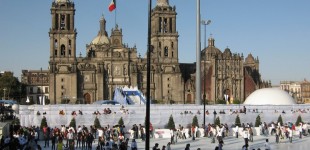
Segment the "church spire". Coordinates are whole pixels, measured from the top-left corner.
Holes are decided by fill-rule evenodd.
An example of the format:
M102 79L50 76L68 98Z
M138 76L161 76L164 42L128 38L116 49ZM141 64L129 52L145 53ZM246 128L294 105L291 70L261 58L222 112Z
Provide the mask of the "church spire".
M169 6L169 0L157 0L157 6Z

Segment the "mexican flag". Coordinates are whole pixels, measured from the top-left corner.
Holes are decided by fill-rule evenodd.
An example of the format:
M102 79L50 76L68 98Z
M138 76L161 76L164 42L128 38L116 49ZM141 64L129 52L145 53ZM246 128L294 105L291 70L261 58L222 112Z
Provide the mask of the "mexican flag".
M115 0L112 0L109 6L109 11L112 12L115 8L116 10L116 4Z

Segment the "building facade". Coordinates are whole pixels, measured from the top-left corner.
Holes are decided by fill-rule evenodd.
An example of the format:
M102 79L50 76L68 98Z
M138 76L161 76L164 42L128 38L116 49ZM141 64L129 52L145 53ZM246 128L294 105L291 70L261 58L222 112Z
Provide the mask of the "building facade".
M77 33L74 25L75 21L75 5L72 1L66 0L57 0L52 3L51 10L51 14L52 20L49 32L50 44L50 52L48 76L49 96L51 104L60 103L92 103L99 100L113 99L113 92L116 87L133 86L146 94L146 87L147 59L137 55L137 51L136 47L129 47L124 44L122 30L117 24L111 31L110 37L106 30L106 21L103 15L99 22L99 30L97 35L90 43L86 45L86 56L76 56L76 37ZM176 22L176 7L170 6L168 0L157 0L156 6L152 9L151 18L151 42L152 46L151 61L151 77L150 94L152 100L156 100L162 103L194 103L195 95L194 81L195 77L195 63L189 64L183 64L179 62L178 39L179 35L177 31ZM243 57L238 54L232 54L228 48L223 53L214 46L214 39L210 38L208 47L202 51L202 64L203 68L201 74L206 74L202 80L206 84L201 93L206 92L207 99L212 100L223 99L223 93L227 93L231 99L237 99L242 101L252 92L256 89L271 85L268 83L262 82L258 71L259 65L258 59L254 59L250 54L244 62Z
M271 85L270 81L262 81L260 76L259 69L259 62L258 58L254 58L250 53L244 60L243 54L232 53L230 49L226 48L223 52L216 47L214 38L210 37L208 40L208 46L202 50L201 55L201 87L201 97L205 98L207 104L211 104L218 103L217 100L226 100L233 104L234 100L242 103L246 98L248 96L257 89L268 87L272 86ZM192 73L188 79L185 84L185 94L186 102L191 103L195 100L195 91L194 86L195 82L195 73L192 68Z
M310 82L306 80L305 80L301 82L301 103L309 104L310 102Z
M29 99L29 103L27 100L28 103L39 104L41 103L42 104L43 96L45 101L49 99L49 72L46 70L22 70L22 75L21 82L27 85L26 90L27 99ZM41 102L40 101L41 98Z

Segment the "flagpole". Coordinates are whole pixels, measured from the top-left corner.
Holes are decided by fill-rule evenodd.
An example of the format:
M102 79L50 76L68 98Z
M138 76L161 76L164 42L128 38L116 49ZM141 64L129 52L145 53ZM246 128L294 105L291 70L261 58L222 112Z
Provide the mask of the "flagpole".
M115 28L116 26L117 22L116 24L117 20L117 8L115 8ZM115 7L116 5L116 0L115 1Z
M197 0L197 4L196 21L196 97L195 104L201 104L201 88L200 67L200 57L201 53L200 38L200 0Z

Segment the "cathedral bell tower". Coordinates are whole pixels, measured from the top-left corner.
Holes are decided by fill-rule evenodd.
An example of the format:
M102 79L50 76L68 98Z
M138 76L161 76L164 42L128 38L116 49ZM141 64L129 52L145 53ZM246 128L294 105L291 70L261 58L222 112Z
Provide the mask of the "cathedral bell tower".
M69 0L57 0L52 3L51 13L52 17L52 25L50 29L49 35L50 39L50 59L57 60L62 60L60 59L69 60L75 60L76 54L76 33L77 35L74 25L74 18L75 12L74 3Z
M152 28L151 33L151 42L154 48L153 50L152 57L153 61L155 58L155 62L172 63L178 63L178 33L176 30L176 16L177 14L175 10L175 7L171 7L168 0L157 0L157 4L155 8L152 10L151 19L151 24Z
M66 103L70 102L70 103L74 102L77 97L77 73L76 50L76 37L77 33L74 26L75 4L70 0L56 0L52 2L51 11L51 16L52 18L51 23L51 27L49 31L50 43L50 59L49 63L50 67L50 81L49 85L50 89L50 102L53 104Z

